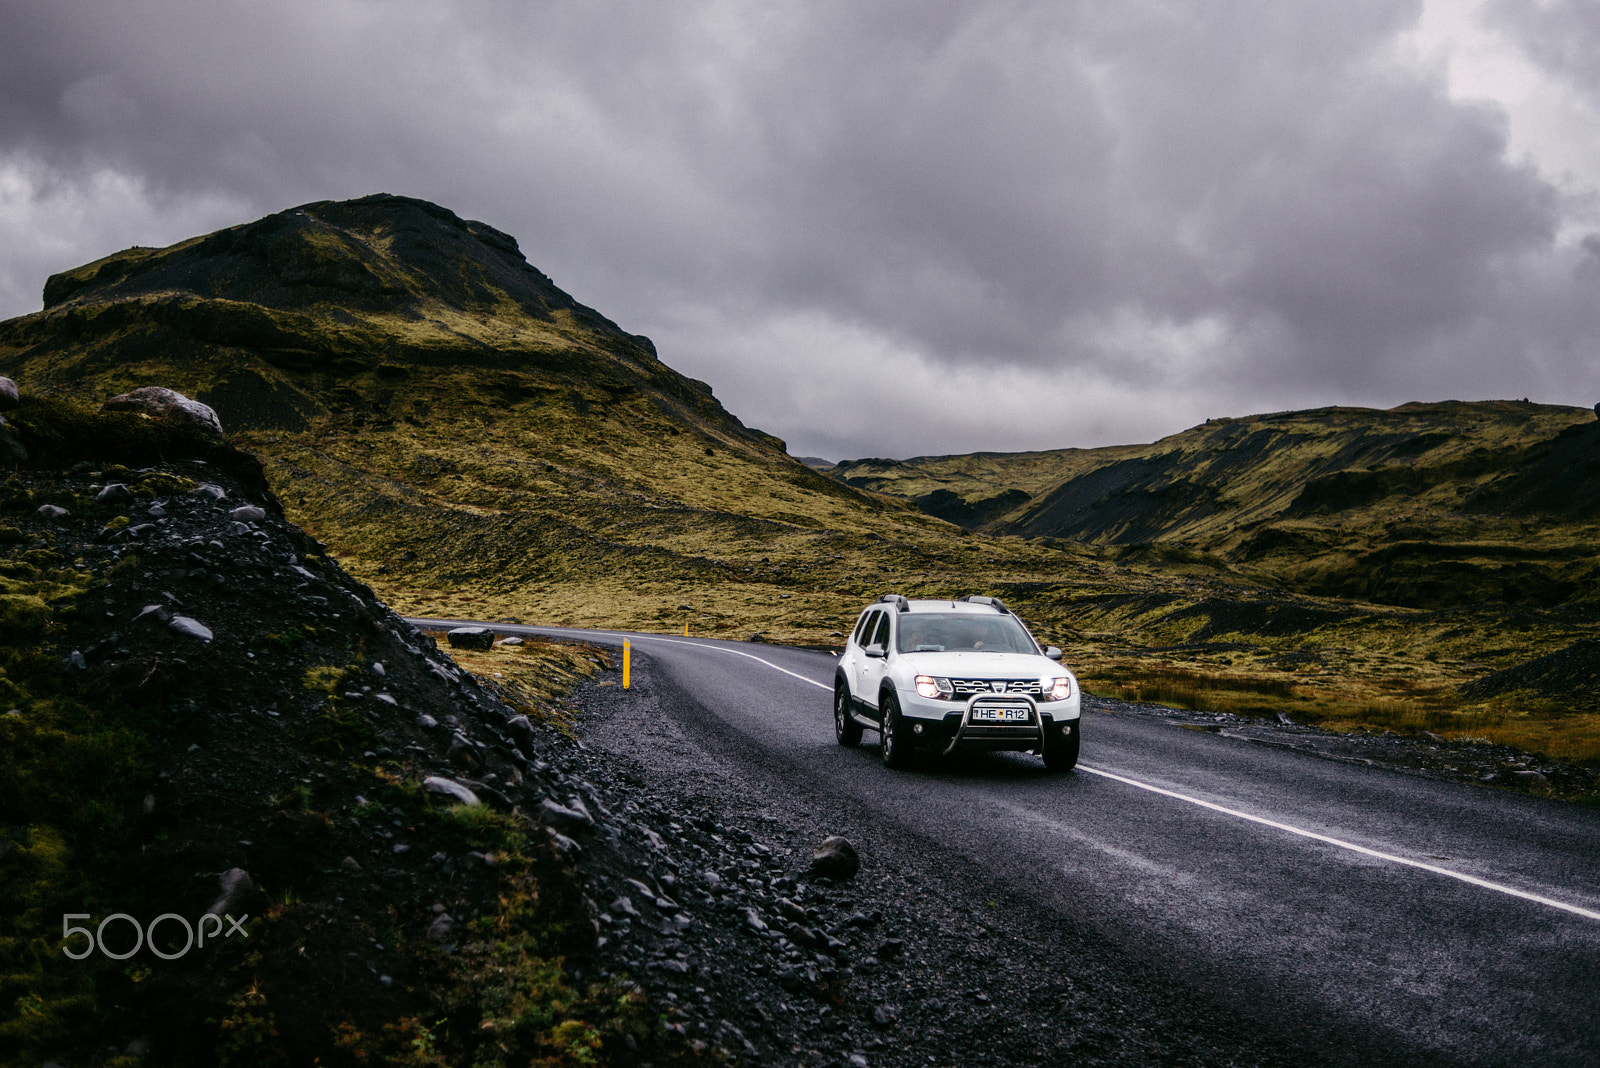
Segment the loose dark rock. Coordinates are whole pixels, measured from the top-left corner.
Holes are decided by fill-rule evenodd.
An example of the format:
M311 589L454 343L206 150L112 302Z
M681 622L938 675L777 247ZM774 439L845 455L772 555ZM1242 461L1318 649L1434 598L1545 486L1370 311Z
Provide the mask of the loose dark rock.
M831 879L846 880L853 878L860 869L860 857L853 845L845 838L835 835L827 838L814 849L809 870L814 876Z
M179 615L170 618L169 625L174 631L207 642L214 640L214 634L209 628L192 618Z
M220 895L205 912L210 915L219 916L232 913L248 895L256 890L255 883L243 868L234 867L218 876Z
M577 807L564 806L547 798L542 803L539 810L540 819L547 825L566 831L575 831L586 830L594 826L594 819L587 811Z
M462 784L451 779L440 776L430 776L423 779L422 784L427 791L450 799L462 804L471 805L481 804L480 800L474 792Z
M8 463L22 463L28 459L28 452L26 448L14 435L6 425L4 418L0 416L0 461Z

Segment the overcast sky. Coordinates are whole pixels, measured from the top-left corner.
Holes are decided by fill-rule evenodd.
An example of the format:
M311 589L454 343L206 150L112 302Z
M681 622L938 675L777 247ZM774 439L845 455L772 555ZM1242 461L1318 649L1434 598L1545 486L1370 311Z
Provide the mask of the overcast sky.
M1515 397L1588 407L1600 397L1600 6L1592 0L866 0L613 2L592 0L6 0L0 37L0 318L37 310L45 276L134 244L163 245L308 201L387 192L423 197L514 234L529 259L577 299L656 343L666 363L706 382L743 421L788 439L791 453L842 458L1149 442L1215 416L1327 405Z

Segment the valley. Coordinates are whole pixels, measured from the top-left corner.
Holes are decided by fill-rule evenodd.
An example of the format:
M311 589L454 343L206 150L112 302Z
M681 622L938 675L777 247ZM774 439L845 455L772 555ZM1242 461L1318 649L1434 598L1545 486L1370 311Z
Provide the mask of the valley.
M101 399L139 385L166 384L215 407L233 443L257 455L290 517L327 543L343 567L406 613L699 634L809 645L834 644L864 603L889 590L928 597L974 591L1001 596L1069 656L1096 693L1300 722L1492 739L1577 763L1600 759L1600 673L1591 650L1597 631L1595 421L1589 410L1504 402L1413 404L1388 412L1342 408L1215 420L1147 446L843 463L829 477L788 456L781 441L745 426L703 384L673 372L650 343L573 300L524 258L514 238L425 202L379 196L307 205L163 250L134 249L50 279L44 310L0 325L0 369L32 391Z

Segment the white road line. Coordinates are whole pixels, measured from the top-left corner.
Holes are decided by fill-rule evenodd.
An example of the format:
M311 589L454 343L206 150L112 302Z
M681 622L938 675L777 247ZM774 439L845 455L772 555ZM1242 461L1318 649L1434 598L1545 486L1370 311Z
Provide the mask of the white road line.
M1567 903L1423 862L1383 852L1281 822L1233 809L1194 797L1079 763L1078 770L1224 814L1375 858L1419 869L1493 891L1534 902L1600 922L1600 912Z
M775 670L822 689L832 691L830 685L811 679L752 654L722 645L711 645L686 640L647 635L630 635L628 640L635 641L644 640L691 646L695 648L723 652L748 658Z

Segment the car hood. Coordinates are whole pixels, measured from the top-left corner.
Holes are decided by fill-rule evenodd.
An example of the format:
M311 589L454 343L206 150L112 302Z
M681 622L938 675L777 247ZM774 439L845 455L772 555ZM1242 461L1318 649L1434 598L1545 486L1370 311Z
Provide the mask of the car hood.
M1035 678L1059 675L1065 670L1062 665L1043 656L1011 653L988 653L980 651L960 652L919 652L899 654L899 658L913 673L944 677L977 678L988 679Z

